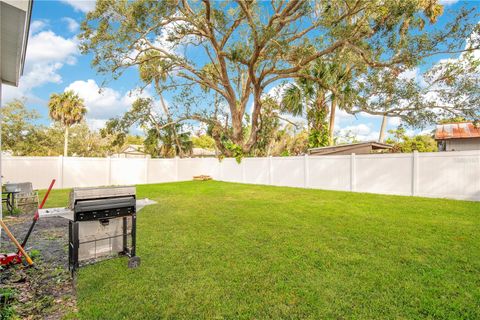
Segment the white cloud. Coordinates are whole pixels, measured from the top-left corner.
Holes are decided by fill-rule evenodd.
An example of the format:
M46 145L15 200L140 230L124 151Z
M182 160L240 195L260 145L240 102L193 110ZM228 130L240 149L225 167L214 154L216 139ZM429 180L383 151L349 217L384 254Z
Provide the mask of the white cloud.
M288 84L281 84L273 86L267 91L267 96L269 96L273 98L277 103L280 103L284 94L285 90L287 89L287 85L292 84L290 83Z
M398 75L398 78L405 80L415 80L415 82L419 84L421 87L425 87L427 84L419 68L415 67L416 68L409 69L404 71Z
M75 92L84 99L88 112L88 117L94 119L107 119L110 117L123 113L128 109L129 105L126 98L119 92L111 88L105 88L101 89L93 78L86 81L78 80L72 83L65 88L65 91L71 90Z
M143 92L136 90L131 91L124 94L112 88L102 88L92 79L88 79L87 81L79 80L73 82L65 88L65 91L71 90L77 93L80 97L84 99L87 110L87 124L93 129L98 129L104 126L105 122L109 119L115 117L120 116L129 109L134 101L139 97L149 97L151 96L149 92L144 90Z
M478 46L480 43L480 33L476 32L475 32L471 34L470 37L466 39L466 44L465 48L469 48L470 49L475 46L479 47ZM474 58L476 59L480 59L480 50L478 49L472 52ZM480 22L477 23L480 24Z
M388 117L388 125L396 128L397 127L401 124L401 119L398 117Z
M76 32L79 28L80 25L79 24L77 21L69 17L63 17L62 20L64 22L67 24L67 27L70 32Z
M454 4L458 2L460 0L440 0L439 3L445 6L453 5Z
M43 31L30 38L28 43L26 61L26 67L41 63L47 63L53 61L69 64L71 65L76 63L76 59L75 56L79 54L77 40L74 38L65 38L56 34L52 31Z
M107 120L105 119L88 119L87 117L86 122L88 126L91 130L97 131L105 127Z
M416 133L416 131L415 130L410 128L411 129L407 129L405 132L405 136L406 135L410 137L414 137Z
M351 131L355 133L355 134L364 135L368 134L371 132L371 128L365 124L362 123L354 126L348 126L342 129L342 130L347 131Z
M354 135L358 141L373 141L377 140L379 136L379 132L377 131L372 130L371 125L372 124L367 124L361 123L357 125L355 125L347 126L339 130L337 136L342 140L341 138L347 136L349 133Z
M42 31L31 36L28 43L24 73L20 80L19 87L5 86L3 93L3 100L5 103L16 98L26 97L28 99L38 100L31 92L32 89L36 88L48 83L62 83L62 78L58 71L66 64L73 65L77 62L76 57L79 53L77 46L77 42L75 38L65 38L56 34L51 31Z
M177 21L169 23L162 27L160 34L151 37L149 41L153 47L160 48L169 54L175 55L181 57L186 56L187 44L194 42L195 38L194 36L185 36L177 41L173 42L168 40L171 34L178 36L177 28L185 27L187 26L186 22ZM151 47L148 43L142 39L141 39L136 42L134 49L129 52L124 61L128 62L135 59L141 50Z
M75 9L75 11L79 11L85 13L92 11L95 7L96 1L94 0L61 0L61 2L62 2L69 5Z
M427 128L423 130L418 133L420 135L432 135L432 131L435 130L435 127L430 127L428 128Z
M471 68L470 60L468 58L471 53L473 59L480 61L480 49L471 51L462 53L456 57L445 58L437 61L432 68L432 70L429 75L429 81L433 81L439 78L443 74L442 70L445 68L449 69L449 65L456 65L465 68ZM436 90L446 88L441 84L435 84L431 87L431 91L427 92L424 96L425 101L434 102L438 102L439 105L452 105L450 101L445 101ZM466 40L465 49L470 49L474 46L478 46L480 43L480 34L473 32ZM473 75L469 72L457 75L457 77L480 77L477 67L477 72ZM453 3L457 1L449 1Z
M30 25L30 29L29 29L31 34L34 34L45 29L49 24L48 20L40 19L42 20L34 20Z
M345 123L349 123L353 122L357 120L355 116L351 114L348 113L342 109L338 109L337 107L335 115L335 129L339 129L341 125L344 125Z

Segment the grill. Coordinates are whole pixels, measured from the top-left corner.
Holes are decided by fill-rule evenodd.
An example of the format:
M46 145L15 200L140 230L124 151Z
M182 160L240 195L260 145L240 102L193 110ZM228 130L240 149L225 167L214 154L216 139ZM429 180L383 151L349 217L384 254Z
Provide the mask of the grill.
M116 187L86 188L74 188L70 195L70 208L73 212L73 219L69 223L69 269L73 272L81 266L109 258L124 255L130 257L129 266L136 267L140 260L135 254L136 244L136 189L132 186L120 186Z

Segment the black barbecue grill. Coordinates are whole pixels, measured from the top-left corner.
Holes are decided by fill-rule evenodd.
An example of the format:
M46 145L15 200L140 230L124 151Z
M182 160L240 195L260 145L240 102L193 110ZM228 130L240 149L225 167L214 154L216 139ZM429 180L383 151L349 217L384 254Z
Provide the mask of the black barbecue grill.
M136 191L134 186L120 186L116 187L86 188L74 188L70 196L70 205L73 212L73 220L69 224L69 267L72 272L83 265L119 255L126 255L130 257L129 266L134 267L138 265L140 259L135 255L136 247Z

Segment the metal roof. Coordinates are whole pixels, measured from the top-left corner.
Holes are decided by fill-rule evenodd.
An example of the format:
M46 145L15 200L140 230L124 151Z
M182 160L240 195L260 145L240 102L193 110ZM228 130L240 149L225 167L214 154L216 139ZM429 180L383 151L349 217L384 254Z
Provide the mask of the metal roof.
M436 140L454 139L473 138L480 138L480 126L476 126L471 122L463 122L461 123L450 123L437 125L435 135Z
M393 146L389 144L382 143L375 141L366 141L368 142L363 142L348 144L331 146L314 148L308 149L308 153L312 155L318 155L323 154L321 155L333 154L341 152L350 151L355 152L353 151L357 149L363 147L371 147L371 150L388 150L393 148Z
M210 157L214 157L216 154L214 150L210 150L202 148L198 148L194 147L196 148L192 148L192 156L198 156L196 157L203 156Z

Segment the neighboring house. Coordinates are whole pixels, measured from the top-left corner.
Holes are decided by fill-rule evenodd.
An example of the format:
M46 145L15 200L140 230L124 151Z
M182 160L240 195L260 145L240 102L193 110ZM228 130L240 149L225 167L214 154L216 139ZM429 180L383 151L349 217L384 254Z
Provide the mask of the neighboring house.
M463 122L461 123L450 123L437 125L435 136L438 146L438 151L455 151L476 150L480 150L480 122Z
M192 150L191 157L215 157L216 155L215 151L202 148L193 148Z
M149 157L151 156L143 151L145 150L143 145L135 145L131 144L133 145L128 145L123 148L119 153L113 154L112 153L111 157L116 158L144 158Z
M319 156L328 155L349 155L354 153L357 154L361 154L382 153L390 151L394 147L388 144L371 141L369 142L364 142L332 146L315 148L309 149L308 152L309 155Z

